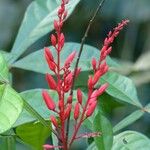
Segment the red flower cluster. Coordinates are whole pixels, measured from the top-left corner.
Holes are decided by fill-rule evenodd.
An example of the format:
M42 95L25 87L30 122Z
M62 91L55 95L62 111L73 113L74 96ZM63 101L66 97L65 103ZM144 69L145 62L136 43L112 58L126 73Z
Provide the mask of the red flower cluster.
M78 139L77 134L80 127L84 120L92 115L97 105L97 97L104 93L108 86L107 82L99 88L95 90L95 86L98 82L101 77L108 71L108 66L106 62L106 58L110 53L112 49L110 45L114 40L114 39L119 33L121 29L122 31L123 26L127 24L129 20L125 20L118 24L118 25L113 32L110 31L107 38L105 39L104 44L100 52L100 57L97 61L94 57L92 60L92 64L94 75L89 77L87 85L88 87L88 96L86 101L83 101L83 94L80 88L77 91L77 101L75 104L74 109L72 102L72 95L70 95L66 98L67 93L71 90L73 82L74 73L76 73L75 78L77 78L81 70L79 67L76 71L70 71L70 66L76 56L76 52L72 52L67 58L62 67L60 64L60 54L65 42L65 37L62 31L63 23L67 15L66 7L65 7L69 0L62 0L61 6L58 10L58 20L54 20L54 26L56 33L51 35L51 42L55 49L57 54L56 61L50 49L46 47L45 50L45 57L50 70L56 75L56 81L51 74L46 74L46 79L48 83L50 89L56 91L58 95L58 103L55 103L53 99L46 90L43 90L42 94L48 109L56 113L59 118L59 122L55 116L50 116L50 120L56 129L57 135L61 141L61 146L44 145L44 149L58 148L62 148L65 150L69 149L74 140ZM75 123L73 133L71 139L67 142L66 125L66 121L70 116L71 110L73 110ZM85 134L80 137L96 136L100 133L88 133L90 134Z

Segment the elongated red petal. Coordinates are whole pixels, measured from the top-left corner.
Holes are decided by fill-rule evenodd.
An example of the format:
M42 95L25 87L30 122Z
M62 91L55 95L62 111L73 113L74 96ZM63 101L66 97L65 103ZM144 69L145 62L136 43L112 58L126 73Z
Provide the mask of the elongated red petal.
M92 61L92 66L94 71L98 70L97 69L97 62L95 58L93 58Z
M56 67L56 65L55 65L53 56L49 48L46 47L45 50L45 56L47 63L49 67L52 71L55 71Z
M54 59L52 54L49 48L47 47L44 48L45 56L45 57L48 63L50 62L48 61L53 61Z
M53 33L51 36L51 42L54 47L55 47L57 43L56 37Z
M80 111L80 104L77 102L74 109L74 118L76 121L79 117Z
M82 105L82 93L80 89L77 89L77 98L78 102Z
M65 62L65 66L72 63L73 59L75 58L76 52L75 51L71 53L67 58Z
M69 104L66 109L64 116L64 119L67 119L69 117L72 107L72 106L73 105Z
M93 113L97 105L97 101L94 101L90 106L89 108L88 106L88 110L86 112L86 117L90 117Z
M72 101L72 96L70 95L67 100L68 105L70 103L71 105Z
M93 85L95 85L98 81L100 78L102 74L103 73L99 70L94 74L93 81Z
M48 108L48 109L53 110L55 110L56 105L55 104L53 100L49 95L47 91L43 90L42 93L43 98Z
M57 85L54 79L53 78L50 74L46 74L46 79L50 88L50 89L55 90L57 89Z
M61 32L59 41L60 51L64 45L65 39L65 37L63 33L62 34Z
M88 83L88 88L91 89L93 88L93 81L92 76L89 76Z
M56 128L58 128L58 124L56 118L53 116L51 116L50 119L53 124Z
M98 89L97 96L99 96L105 92L109 85L107 84L109 83L106 83L104 84Z

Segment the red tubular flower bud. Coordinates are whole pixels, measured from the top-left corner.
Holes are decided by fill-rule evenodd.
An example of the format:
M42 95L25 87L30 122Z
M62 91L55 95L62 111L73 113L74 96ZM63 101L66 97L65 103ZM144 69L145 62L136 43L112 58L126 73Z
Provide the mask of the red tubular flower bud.
M47 62L50 69L55 72L56 66L54 62L54 59L52 54L49 48L45 48L45 57Z
M89 107L90 106L94 103L93 102L97 101L97 97L94 97L90 98L90 99L88 103Z
M49 61L48 65L50 69L54 72L55 72L56 68L56 64L54 62L50 61Z
M76 121L79 117L80 111L80 104L77 102L74 109L74 118Z
M48 108L48 109L53 110L55 110L56 105L55 104L53 100L49 95L47 91L43 90L42 93L43 98Z
M70 65L75 57L76 53L74 50L67 58L65 62L65 66L67 66L69 64Z
M60 35L59 43L61 48L64 46L65 38L64 34L62 32Z
M57 85L55 81L51 75L47 73L46 75L46 79L50 88L50 89L55 90L57 89Z
M59 25L58 21L54 20L54 27L56 31L59 30Z
M94 75L93 80L93 85L95 85L98 81L102 74L102 72L98 70Z
M97 105L97 101L93 101L93 102L90 106L89 108L88 106L88 110L86 112L86 117L90 117L93 113Z
M105 92L109 85L107 84L109 83L106 83L104 84L98 89L97 96L99 96Z
M77 89L77 98L78 102L82 105L82 93L80 89Z
M56 118L53 116L51 116L50 119L53 124L56 128L58 128L58 124Z
M66 109L65 114L64 112L64 117L65 121L69 116L72 108L72 106L73 105L69 104Z
M54 59L52 54L49 48L47 47L44 48L45 56L45 57L48 63L50 62L48 61L53 61Z
M106 61L104 60L102 64L100 64L100 66L99 70L102 72L105 68L107 65Z
M112 49L112 47L109 47L106 52L108 52L105 54L109 55L111 53Z
M98 70L97 69L96 65L97 67L97 62L95 58L93 58L92 61L92 66L94 71Z
M68 86L69 85L72 83L73 76L72 72L70 72L65 79L65 80Z
M93 98L97 97L98 93L98 90L93 90L95 91L91 94L91 98Z
M72 96L70 95L67 100L67 103L70 104L72 103Z
M56 37L53 33L51 36L51 42L54 47L55 47L57 43Z
M63 100L59 100L58 105L59 109L61 110L63 107Z

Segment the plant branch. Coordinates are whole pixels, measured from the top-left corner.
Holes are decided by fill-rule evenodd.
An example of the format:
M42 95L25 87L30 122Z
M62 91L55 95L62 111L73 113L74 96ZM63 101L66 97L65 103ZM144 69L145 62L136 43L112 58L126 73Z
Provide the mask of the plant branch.
M102 7L105 1L106 0L101 0L101 1L98 6L95 12L94 13L94 14L90 20L84 35L81 41L81 45L80 48L76 62L75 66L74 71L73 79L72 86L70 93L70 95L73 95L73 91L75 82L75 77L79 62L83 49L84 44L89 32L91 26L93 22L99 11ZM67 122L66 134L67 142L68 140L69 129L70 123L70 117L69 115Z

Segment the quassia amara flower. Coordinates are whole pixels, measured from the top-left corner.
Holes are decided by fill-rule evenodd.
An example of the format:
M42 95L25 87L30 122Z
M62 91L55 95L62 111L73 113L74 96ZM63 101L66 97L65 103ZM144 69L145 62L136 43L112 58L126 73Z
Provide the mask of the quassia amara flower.
M51 115L50 120L52 123L57 135L59 138L59 146L47 145L43 146L45 150L56 148L67 150L69 149L74 141L80 138L100 136L100 133L86 133L82 135L77 136L79 129L84 121L93 114L96 108L98 101L98 97L105 92L109 85L106 83L100 86L99 88L95 89L96 85L102 76L107 72L109 68L106 61L106 57L109 55L112 50L112 46L111 45L116 37L117 37L119 33L123 28L130 20L124 20L120 23L113 30L109 32L107 37L105 38L102 49L101 48L99 59L91 58L91 63L93 70L93 75L89 76L87 85L88 89L87 99L83 96L83 92L79 87L77 90L76 101L74 106L73 99L73 95L69 93L72 87L73 83L73 77L77 78L81 71L81 68L77 68L73 71L70 70L70 66L76 56L76 51L72 52L66 59L63 66L60 65L61 60L60 57L60 53L61 53L65 43L65 36L62 32L63 25L65 20L67 16L66 4L68 4L70 0L62 0L60 7L58 10L58 19L54 21L54 28L56 32L55 34L52 34L50 39L52 45L55 49L57 54L57 58L54 58L52 53L49 48L45 47L44 51L46 60L50 70L55 74L55 79L51 74L46 74L46 79L50 89L56 91L58 95L58 99L53 100L53 99L45 89L42 94L45 103L49 110L55 112L56 116ZM66 122L70 115L72 111L75 123L73 132L71 137L69 140L67 139Z

